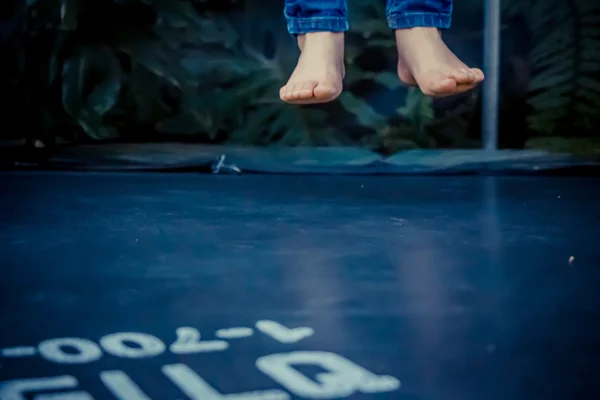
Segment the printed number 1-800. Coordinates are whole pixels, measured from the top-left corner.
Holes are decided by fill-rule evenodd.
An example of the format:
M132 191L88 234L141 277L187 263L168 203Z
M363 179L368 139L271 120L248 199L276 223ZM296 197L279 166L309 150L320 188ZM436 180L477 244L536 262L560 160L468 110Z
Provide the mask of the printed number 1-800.
M373 393L396 391L401 383L394 377L377 375L334 353L311 351L298 351L267 355L259 358L255 363L258 369L289 391L287 392L278 389L223 395L213 388L194 371L184 364L165 365L161 369L166 378L191 400L286 400L290 398L288 392L304 398L323 399L346 397L356 393ZM155 336L143 333L121 332L104 336L99 341L99 345L90 340L81 338L59 338L42 341L37 347L21 347L5 349L1 352L4 357L18 357L35 355L37 351L45 360L59 364L89 364L103 357L103 351L116 357L139 359L158 356L166 351L167 345ZM34 396L34 400L95 400L88 392L80 390L78 381L73 375L22 379L0 383L0 400L24 400L31 397L32 393L47 392ZM194 328L184 327L176 330L177 339L167 349L174 354L188 354L226 350L230 346L226 340L201 340L200 332ZM150 400L149 396L123 371L114 370L100 372L100 380L118 400ZM256 323L256 329L282 343L295 343L313 335L314 331L309 327L288 328L274 321L263 320ZM253 330L249 328L230 328L216 331L217 339L231 339L252 336ZM325 371L312 378L305 376L295 367L303 365L315 366Z

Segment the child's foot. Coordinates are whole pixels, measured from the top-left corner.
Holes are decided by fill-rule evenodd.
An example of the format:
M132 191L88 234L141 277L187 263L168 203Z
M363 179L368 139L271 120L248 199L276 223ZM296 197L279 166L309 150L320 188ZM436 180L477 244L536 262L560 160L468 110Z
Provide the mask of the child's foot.
M298 42L301 52L297 65L286 85L280 89L280 96L283 101L296 104L305 104L329 102L338 97L342 91L344 72L344 33L315 32L298 36Z
M423 93L430 96L447 96L463 92L471 89L484 79L484 74L480 69L470 68L457 58L442 40L441 35L436 28L413 28L396 30L395 33L399 57L398 68L399 77L405 84L413 86L418 85Z

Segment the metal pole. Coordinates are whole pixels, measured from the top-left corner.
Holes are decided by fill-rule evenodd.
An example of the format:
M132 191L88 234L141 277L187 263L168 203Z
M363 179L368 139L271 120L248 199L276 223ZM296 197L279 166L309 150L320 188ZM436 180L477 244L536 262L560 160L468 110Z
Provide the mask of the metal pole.
M500 64L500 35L501 13L501 0L485 0L484 13L484 39L483 48L484 52L483 67L485 78L483 85L482 112L482 137L484 149L490 151L498 150L498 118L499 98Z

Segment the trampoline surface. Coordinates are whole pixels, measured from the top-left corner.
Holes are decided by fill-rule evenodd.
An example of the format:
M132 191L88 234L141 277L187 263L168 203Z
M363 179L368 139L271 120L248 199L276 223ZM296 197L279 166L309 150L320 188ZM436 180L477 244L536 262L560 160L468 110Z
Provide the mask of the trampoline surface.
M1 262L0 399L77 400L102 399L138 400L299 399L355 398L360 399L453 400L600 399L600 243L600 180L594 178L449 176L441 177L409 177L265 175L219 176L193 174L33 172L2 173L0 248Z

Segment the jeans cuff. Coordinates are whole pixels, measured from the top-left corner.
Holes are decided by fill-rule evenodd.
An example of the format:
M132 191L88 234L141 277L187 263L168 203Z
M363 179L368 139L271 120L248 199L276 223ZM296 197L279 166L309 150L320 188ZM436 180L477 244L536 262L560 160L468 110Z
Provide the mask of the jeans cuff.
M392 15L388 16L388 22L389 26L392 30L413 28L416 27L429 27L441 29L446 29L450 27L451 23L451 14L423 13L411 13L409 14Z
M343 17L313 17L311 18L288 18L288 30L290 34L299 35L314 32L346 32L349 28L349 23L347 18Z

